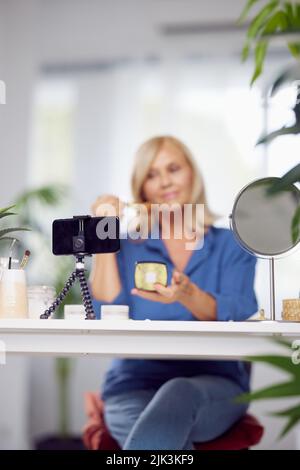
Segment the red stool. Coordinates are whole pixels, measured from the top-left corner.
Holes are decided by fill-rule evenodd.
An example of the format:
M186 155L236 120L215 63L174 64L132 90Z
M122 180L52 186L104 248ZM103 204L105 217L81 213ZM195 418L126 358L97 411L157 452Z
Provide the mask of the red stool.
M214 440L203 443L195 443L195 450L245 450L259 443L262 437L264 431L263 427L256 418L248 414L246 414L226 432ZM118 444L109 433L104 420L104 405L97 393L90 392L85 394L85 407L88 418L88 421L83 430L83 441L86 448L90 450L121 450Z

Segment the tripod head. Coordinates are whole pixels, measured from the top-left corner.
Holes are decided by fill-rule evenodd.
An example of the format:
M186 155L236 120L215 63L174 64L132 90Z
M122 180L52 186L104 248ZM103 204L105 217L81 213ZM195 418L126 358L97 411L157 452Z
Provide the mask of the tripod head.
M73 251L76 258L81 255L83 257L91 254L85 252L85 242L84 225L84 221L92 217L87 215L85 216L73 216L73 219L77 219L79 222L79 229L78 234L72 237L73 247Z

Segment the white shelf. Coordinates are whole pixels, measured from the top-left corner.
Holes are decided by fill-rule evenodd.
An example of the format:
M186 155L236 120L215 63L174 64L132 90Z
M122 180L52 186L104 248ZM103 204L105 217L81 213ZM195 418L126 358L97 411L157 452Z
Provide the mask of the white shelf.
M4 331L22 331L43 332L47 331L62 332L80 331L85 333L110 330L117 331L153 331L170 332L174 331L179 332L222 333L252 333L266 335L280 334L285 335L293 334L300 335L300 322L268 321L245 321L241 322L233 321L183 321L119 320L54 320L10 319L0 319L0 334Z
M300 323L260 321L231 322L178 321L92 320L34 320L0 320L0 347L4 348L7 354L32 354L64 356L81 355L100 355L104 356L157 358L208 359L236 359L251 355L262 354L286 354L290 352L272 341L272 337L281 336L294 340L300 337Z

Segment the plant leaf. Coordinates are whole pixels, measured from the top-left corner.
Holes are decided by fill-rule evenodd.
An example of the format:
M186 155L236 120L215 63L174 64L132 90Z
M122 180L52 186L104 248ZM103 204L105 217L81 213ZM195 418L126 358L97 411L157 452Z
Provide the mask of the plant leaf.
M260 34L261 36L262 37L270 35L275 36L274 33L278 30L284 30L288 28L288 21L286 15L283 11L276 11L269 19L266 23Z
M263 65L267 50L268 46L268 42L266 41L259 41L255 47L255 68L253 76L252 75L250 86L252 86L255 81L261 74L263 69Z
M292 240L295 245L296 243L296 242L300 240L300 204L293 217L292 222Z
M250 51L250 45L248 41L244 44L242 51L241 56L242 61L245 62L247 59L249 55Z
M238 20L238 24L242 23L244 21L253 5L259 1L260 0L248 0L247 3L244 8Z
M288 1L284 3L284 8L286 12L287 16L288 17L290 22L293 22L294 12L293 13L293 8L290 2L288 2Z
M18 198L16 202L16 207L22 207L34 201L51 206L56 205L66 193L67 189L65 185L47 185L49 186L44 186L21 194Z
M16 206L14 205L13 205L3 208L0 209L0 214L2 214L10 210Z
M297 423L300 419L300 418L296 417L291 417L288 422L286 426L284 427L279 436L279 439L284 437Z
M292 55L297 59L299 59L300 57L300 43L288 43L288 47Z
M298 4L294 4L294 9L293 22L293 26L297 28L300 28L300 5Z
M30 231L30 229L26 228L6 228L8 229L4 229L0 230L0 238L1 238L7 234L10 233L18 231Z
M278 412L274 412L270 413L271 416L282 417L288 417L289 419L286 425L281 432L278 438L282 438L300 419L300 404L299 404L295 406Z
M299 28L300 26L300 10L299 5L295 4L297 3L292 4L291 2L285 2L285 5L284 5L289 22L290 26L297 27Z
M294 167L279 179L275 180L275 181L268 189L268 193L270 194L274 194L282 191L287 189L293 184L297 182L300 182L300 163Z
M268 3L255 17L252 21L250 25L247 33L247 37L250 39L254 39L258 34L263 27L265 23L266 20L273 11L278 5L279 4L279 0L275 0Z
M10 212L6 212L4 213L0 213L0 219L6 217L6 216L17 215L16 213Z
M278 412L271 412L270 415L273 416L283 417L286 416L296 416L300 418L300 404L297 405L292 407Z
M297 365L293 364L293 363L290 356L263 355L261 356L252 356L245 359L254 362L266 363L268 364L278 368L300 379L300 369ZM299 381L299 393L300 391L300 380Z
M300 133L300 123L293 126L287 127L285 126L278 130L272 132L259 138L258 142L255 144L257 145L270 143L272 141L277 137L286 135L295 134L295 135Z
M293 108L292 109L295 116L296 125L300 126L300 88L298 85L297 90L297 95L296 102Z
M277 78L272 86L271 91L270 93L271 97L275 95L280 88L284 85L288 83L292 83L300 80L300 67L298 63L296 66L290 67L280 74L278 78Z
M242 394L236 397L235 401L239 403L265 399L270 399L284 397L299 396L300 392L300 385L299 380L295 381L290 381L273 385L259 390L247 393Z
M0 237L0 241L7 240L11 240L9 241L15 240L20 241L14 237L7 237L3 236L5 237Z

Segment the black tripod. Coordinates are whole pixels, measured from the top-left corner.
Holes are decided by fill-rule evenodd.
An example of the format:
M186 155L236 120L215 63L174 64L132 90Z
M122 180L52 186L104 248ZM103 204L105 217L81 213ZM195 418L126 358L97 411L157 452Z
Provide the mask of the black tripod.
M85 277L84 260L85 256L89 256L91 253L85 252L86 248L84 230L84 220L92 218L89 216L74 216L73 219L78 219L79 225L79 234L72 237L73 253L76 259L75 268L62 290L50 307L40 316L40 319L48 319L49 317L63 301L70 289L77 279L79 280L82 299L86 314L86 320L94 320L96 317L93 308L89 290Z
M77 279L79 280L83 304L85 308L86 316L85 320L94 320L96 317L93 308L89 290L86 280L85 276L84 261L85 254L77 254L76 259L75 270L71 274L69 278L64 287L56 299L51 305L40 317L40 319L48 319L49 317L63 301L70 289Z

